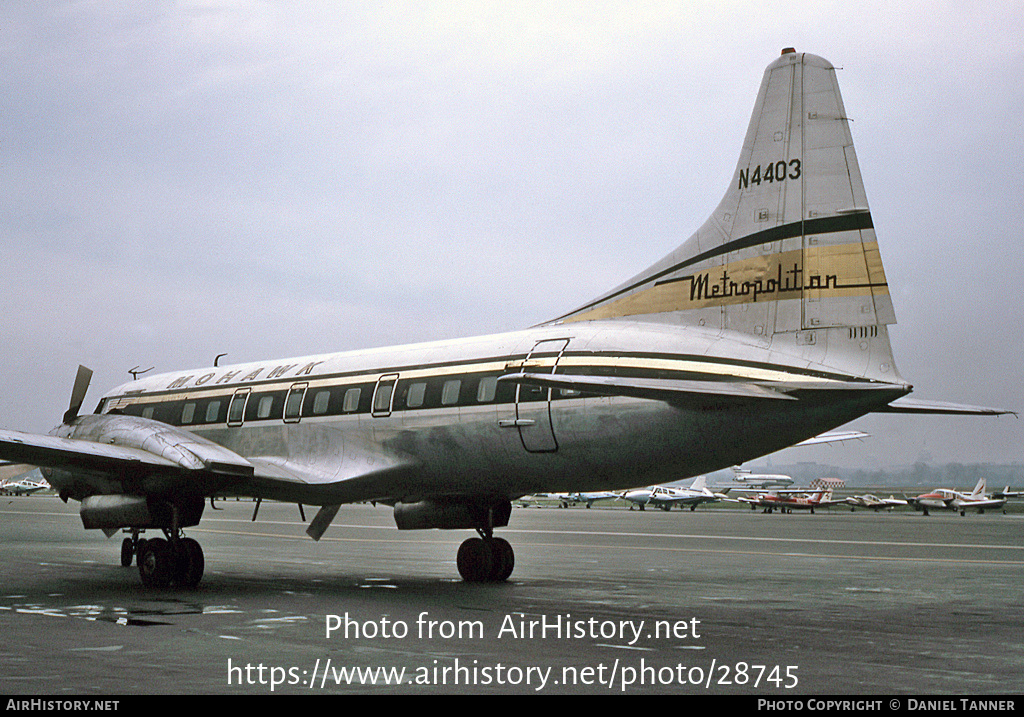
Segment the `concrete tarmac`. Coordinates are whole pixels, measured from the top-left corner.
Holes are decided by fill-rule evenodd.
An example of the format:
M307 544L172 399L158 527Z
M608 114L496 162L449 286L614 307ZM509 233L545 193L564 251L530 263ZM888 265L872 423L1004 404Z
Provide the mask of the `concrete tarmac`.
M319 544L307 538L296 506L265 503L252 523L253 502L222 502L187 533L205 548L206 574L195 591L143 589L136 568L119 566L120 537L82 529L76 506L45 495L0 500L0 693L41 695L439 693L574 694L744 694L786 699L799 695L984 695L1019 692L1024 672L1024 514L976 515L819 511L814 514L765 514L745 509L656 510L515 508L509 528L497 531L516 548L516 569L507 584L465 584L458 578L454 554L470 531L398 531L386 506L345 505Z

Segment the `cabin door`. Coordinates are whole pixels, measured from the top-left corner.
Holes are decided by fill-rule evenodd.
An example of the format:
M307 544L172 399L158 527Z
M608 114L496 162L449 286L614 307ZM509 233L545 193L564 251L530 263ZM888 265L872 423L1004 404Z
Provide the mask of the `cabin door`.
M528 452L556 452L558 448L551 415L551 388L522 384L518 384L516 390L515 406L516 410L515 424L518 428L523 446ZM524 361L521 370L527 373L553 374L570 339L554 339L537 342Z

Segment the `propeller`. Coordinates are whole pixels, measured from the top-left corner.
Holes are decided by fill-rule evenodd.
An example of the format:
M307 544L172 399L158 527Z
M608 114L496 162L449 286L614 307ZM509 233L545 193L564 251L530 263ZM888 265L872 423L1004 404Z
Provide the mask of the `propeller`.
M71 424L77 417L83 403L93 374L92 370L80 364L74 384L68 411L64 415L63 420L64 424Z

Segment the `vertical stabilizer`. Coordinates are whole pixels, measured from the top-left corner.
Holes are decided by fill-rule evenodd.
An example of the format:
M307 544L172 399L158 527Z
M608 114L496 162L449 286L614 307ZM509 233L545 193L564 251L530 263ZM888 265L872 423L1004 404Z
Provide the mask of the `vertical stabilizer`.
M608 319L638 320L702 326L746 333L774 346L820 344L823 339L843 336L850 342L871 341L876 365L891 363L885 325L896 322L847 118L832 64L817 56L787 50L766 69L732 182L719 206L698 231L670 255L621 286L558 320L562 322Z

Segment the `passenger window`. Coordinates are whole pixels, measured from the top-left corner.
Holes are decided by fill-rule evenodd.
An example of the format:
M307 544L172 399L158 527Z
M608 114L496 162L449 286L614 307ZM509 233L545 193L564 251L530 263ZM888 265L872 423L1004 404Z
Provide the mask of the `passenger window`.
M258 403L257 416L260 419L265 419L271 416L273 405L273 396L263 396Z
M361 388L350 388L344 393L343 408L343 412L348 413L356 412L358 409L361 392Z
M454 405L458 402L461 385L461 380L455 379L453 380L448 380L443 384L441 405Z
M154 414L155 408L154 406L148 406L142 410L141 417L148 419L152 419Z
M284 421L296 422L300 420L302 404L308 384L296 384L290 389L286 399L284 411Z
M246 403L251 389L245 388L243 389L238 389L232 397L229 404L228 411L228 424L234 426L239 426L243 423Z
M481 378L478 388L477 395L477 401L481 403L492 402L496 396L497 377L492 376Z
M219 413L221 404L221 401L217 400L218 401L211 401L207 406L205 417L206 423L213 423L218 422Z
M387 374L379 378L376 385L371 402L371 414L376 417L386 417L391 414L395 388L397 382L399 378L399 374Z
M390 406L391 398L394 386L394 383L383 383L379 384L374 397L373 409L374 413L386 413L390 411Z
M407 407L412 408L416 408L422 406L424 402L425 393L427 385L426 382L418 382L412 384L409 388L407 400Z
M184 426L193 423L196 404L194 403L186 403L183 408L182 413L181 422Z
M313 411L314 415L322 415L327 413L329 404L330 394L330 390L324 390L317 392L314 398Z

